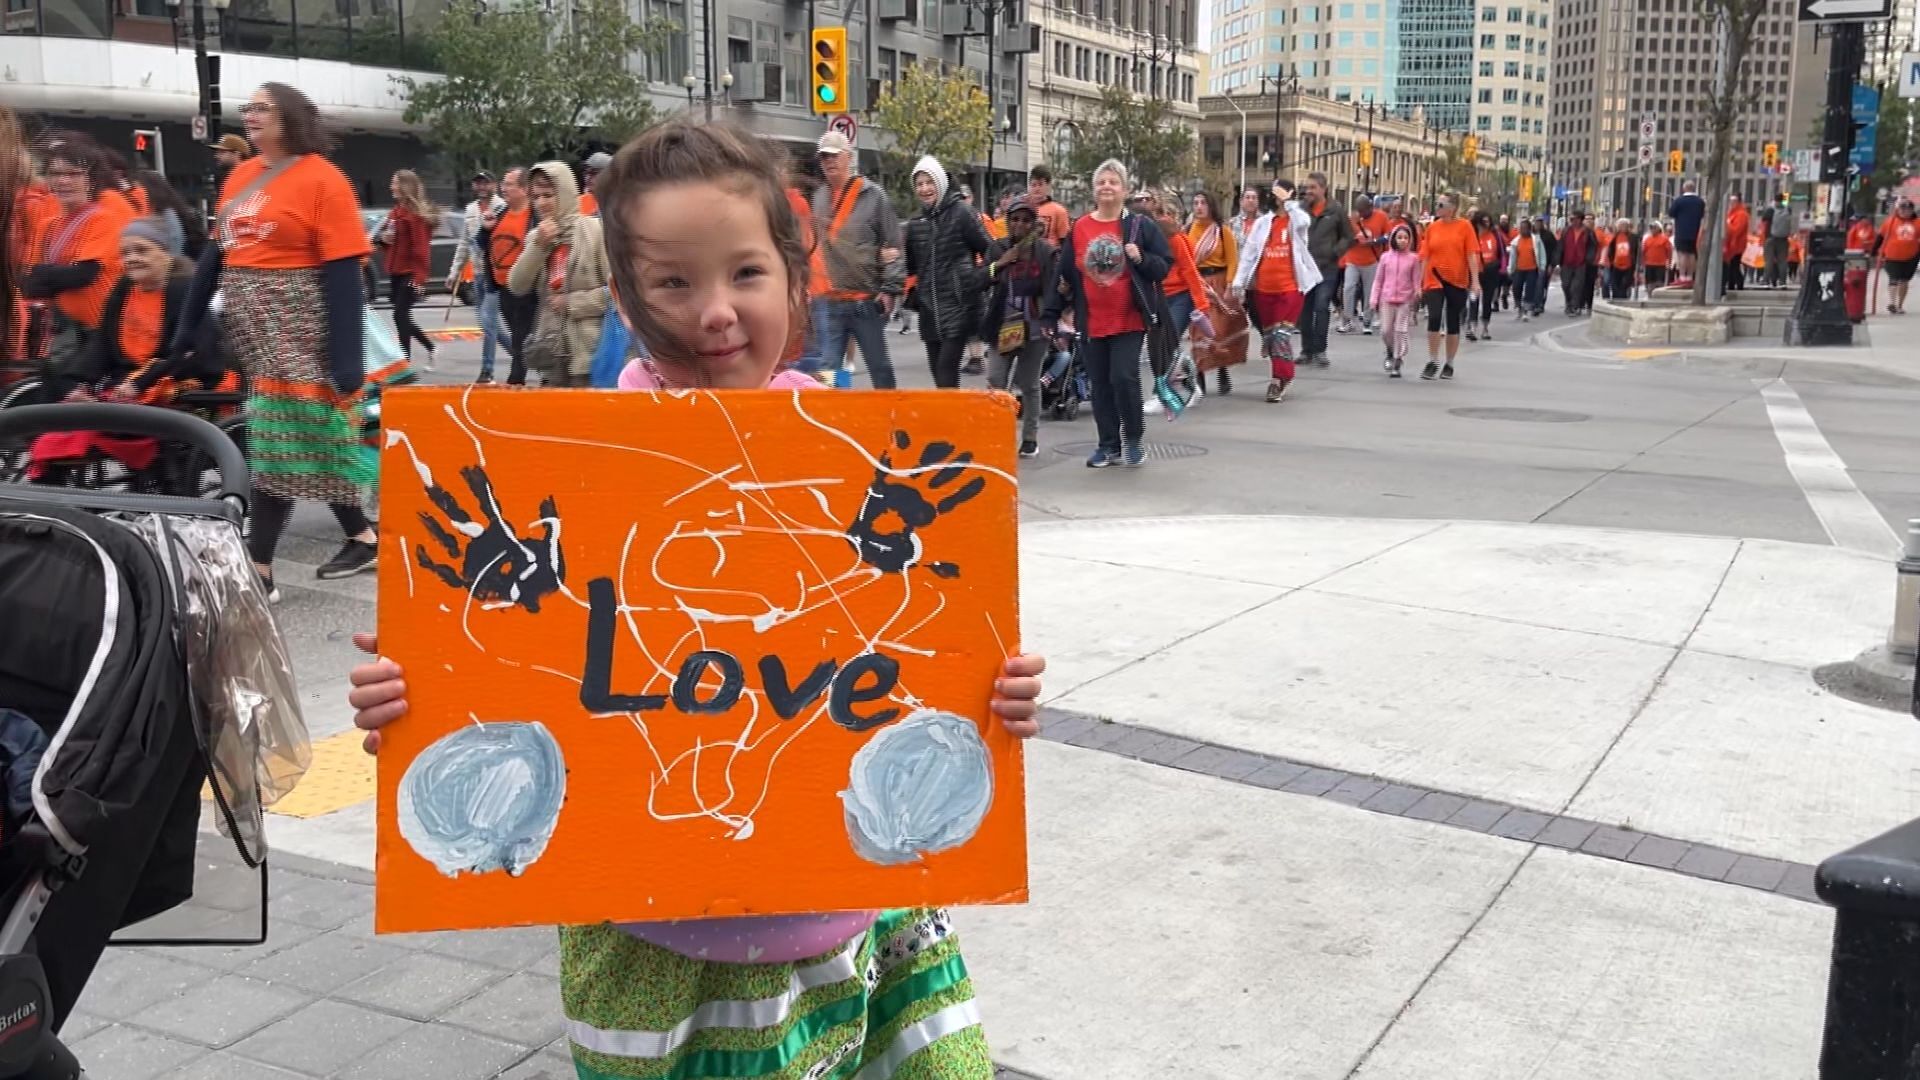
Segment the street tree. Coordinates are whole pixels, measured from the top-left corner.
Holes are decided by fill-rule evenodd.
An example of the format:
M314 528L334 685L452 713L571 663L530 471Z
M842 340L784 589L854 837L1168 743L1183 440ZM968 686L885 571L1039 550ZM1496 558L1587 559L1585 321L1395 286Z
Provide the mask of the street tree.
M903 68L898 79L883 85L873 112L878 125L892 136L892 146L885 154L886 172L897 200L910 196L910 168L921 156L932 155L954 175L984 156L988 146L993 116L992 106L971 69L962 68L943 73L936 63L924 62Z
M1705 265L1695 277L1691 302L1695 305L1705 305L1710 285L1719 285L1721 248L1730 176L1730 160L1737 119L1757 113L1758 89L1751 79L1751 69L1760 66L1746 64L1760 20L1772 5L1769 0L1697 0L1699 14L1715 29L1720 45L1719 68L1708 88L1705 113L1712 138L1702 195L1708 208L1697 244Z
M1194 154L1194 133L1174 116L1169 102L1157 97L1141 97L1118 85L1104 87L1089 116L1078 124L1079 132L1065 165L1072 172L1090 180L1092 171L1104 160L1115 159L1127 165L1137 186L1176 185L1185 180Z
M432 34L443 75L393 76L406 97L405 120L426 125L430 141L461 170L526 162L550 155L572 159L593 143L622 143L655 121L647 81L633 61L663 43L676 28L664 19L635 23L621 0L578 0L549 14L541 5L454 0Z

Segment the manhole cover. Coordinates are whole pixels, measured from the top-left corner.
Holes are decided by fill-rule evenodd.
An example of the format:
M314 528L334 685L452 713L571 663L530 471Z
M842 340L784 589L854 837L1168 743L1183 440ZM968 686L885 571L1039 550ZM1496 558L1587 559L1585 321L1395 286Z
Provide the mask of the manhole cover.
M1463 407L1449 410L1450 414L1464 418L1533 423L1570 423L1583 422L1591 419L1589 414L1557 410L1508 407Z
M1190 444L1150 441L1145 446L1145 457L1151 460L1166 460L1205 456L1208 452L1206 448ZM1077 442L1054 446L1055 453L1072 456L1089 457L1098 444L1094 442Z

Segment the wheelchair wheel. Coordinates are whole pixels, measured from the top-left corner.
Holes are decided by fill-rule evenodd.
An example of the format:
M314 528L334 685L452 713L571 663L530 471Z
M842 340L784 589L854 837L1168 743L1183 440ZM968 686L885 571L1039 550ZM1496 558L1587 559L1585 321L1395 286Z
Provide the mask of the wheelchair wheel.
M30 440L0 441L0 483L24 483L29 456ZM39 403L42 380L36 376L28 376L12 384L0 398L0 409Z

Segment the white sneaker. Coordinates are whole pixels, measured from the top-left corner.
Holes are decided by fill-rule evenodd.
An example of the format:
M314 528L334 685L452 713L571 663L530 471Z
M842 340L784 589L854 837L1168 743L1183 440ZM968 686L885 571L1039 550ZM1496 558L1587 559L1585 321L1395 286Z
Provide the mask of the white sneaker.
M1143 404L1143 415L1155 415L1163 411L1163 407L1157 396L1149 392L1145 397Z

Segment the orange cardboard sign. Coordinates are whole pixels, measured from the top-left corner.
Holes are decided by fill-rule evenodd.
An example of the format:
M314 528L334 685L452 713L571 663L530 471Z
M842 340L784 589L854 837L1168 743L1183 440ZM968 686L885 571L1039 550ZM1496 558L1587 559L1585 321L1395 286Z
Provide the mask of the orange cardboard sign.
M405 668L410 712L385 732L379 766L376 928L389 932L1024 901L1027 887L1023 762L1019 744L987 711L1002 660L1018 647L1014 422L1006 395L957 392L622 392L430 387L390 390L383 405L380 647Z

